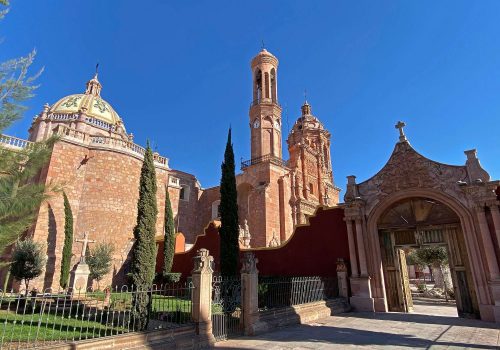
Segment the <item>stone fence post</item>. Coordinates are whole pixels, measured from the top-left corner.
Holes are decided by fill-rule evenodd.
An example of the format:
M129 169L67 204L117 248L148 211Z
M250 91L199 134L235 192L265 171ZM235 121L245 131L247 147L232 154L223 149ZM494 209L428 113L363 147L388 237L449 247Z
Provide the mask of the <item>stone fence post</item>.
M340 297L349 298L349 285L347 267L345 263L343 258L338 258L337 263L337 269L336 267L337 273L339 295Z
M211 308L212 298L212 277L213 271L212 267L213 257L209 255L209 251L206 249L201 249L197 251L197 255L193 258L194 262L194 268L192 272L193 293L192 294L192 318L196 328L196 333L199 337L200 344L206 343L211 345L215 343L215 339L212 333Z
M241 260L242 264L241 275L241 285L243 316L244 331L246 335L254 335L266 331L267 327L265 323L260 322L259 318L258 303L258 271L256 267L258 260L252 252L244 252L243 256Z

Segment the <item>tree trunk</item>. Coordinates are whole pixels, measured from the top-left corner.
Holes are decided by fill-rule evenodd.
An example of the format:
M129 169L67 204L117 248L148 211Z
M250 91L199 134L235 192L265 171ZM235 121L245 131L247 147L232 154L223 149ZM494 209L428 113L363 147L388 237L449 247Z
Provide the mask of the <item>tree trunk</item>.
M437 288L444 289L444 278L442 269L440 265L433 265L432 268L432 272L434 279L434 284L435 282L434 288Z
M446 285L446 289L449 290L453 290L453 284L451 276L451 272L449 266L450 265L446 265L442 267L443 276L443 280Z

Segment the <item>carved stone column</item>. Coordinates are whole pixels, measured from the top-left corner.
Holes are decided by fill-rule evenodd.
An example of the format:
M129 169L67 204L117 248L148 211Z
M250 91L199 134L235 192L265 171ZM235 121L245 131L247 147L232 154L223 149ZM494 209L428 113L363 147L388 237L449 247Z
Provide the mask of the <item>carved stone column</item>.
M489 280L495 280L499 278L499 267L497 261L492 239L490 233L485 213L485 209L481 204L475 207L477 215L480 231L482 243L484 250L489 273Z
M196 332L200 339L200 343L213 345L215 343L215 339L212 333L211 308L212 296L212 280L213 268L212 270L213 257L209 255L209 251L206 249L201 249L197 251L197 255L193 258L194 262L194 268L192 272L193 291L192 296L192 318L196 328Z
M492 203L492 205L490 205L490 209L492 216L497 243L500 245L500 210L497 203Z
M347 226L348 240L350 258L351 270L351 276L356 277L360 276L359 275L357 262L356 253L356 249L353 231L352 228L352 220L345 218L346 226Z
M258 308L258 271L256 267L258 260L252 252L245 252L241 260L242 265L241 274L241 285L244 329L245 335L253 335L267 331L267 324L260 322Z
M368 276L366 260L366 255L365 251L363 234L362 227L362 222L361 217L357 217L355 220L356 232L356 236L358 248L358 252L360 268L360 276L364 277Z
M347 272L347 267L343 259L340 257L337 261L337 269L336 267L338 283L339 295L340 297L347 298L349 297L349 290Z

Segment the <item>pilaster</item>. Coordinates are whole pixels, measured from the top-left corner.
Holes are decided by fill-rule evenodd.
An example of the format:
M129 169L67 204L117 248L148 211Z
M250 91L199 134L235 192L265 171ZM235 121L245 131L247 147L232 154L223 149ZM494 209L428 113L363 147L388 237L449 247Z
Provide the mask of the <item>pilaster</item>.
M212 278L213 270L212 265L213 261L213 257L209 255L209 251L206 249L201 249L197 251L197 255L193 258L194 262L194 268L192 272L193 293L192 294L192 318L196 328L196 333L200 339L200 343L205 344L212 345L216 342L212 332L211 310L212 292Z
M255 257L254 253L250 252L245 252L241 261L242 265L241 274L243 318L244 329L245 335L253 335L264 332L268 329L267 324L260 321L258 307L258 271L256 265L259 261Z
M486 218L484 206L480 205L476 205L475 209L479 225L480 233L486 261L488 269L488 274L489 280L497 280L499 277L499 268L492 240Z
M353 230L352 229L352 220L347 218L344 218L346 224L348 236L348 241L350 258L351 270L351 276L354 277L358 277L359 275L356 253L356 249Z

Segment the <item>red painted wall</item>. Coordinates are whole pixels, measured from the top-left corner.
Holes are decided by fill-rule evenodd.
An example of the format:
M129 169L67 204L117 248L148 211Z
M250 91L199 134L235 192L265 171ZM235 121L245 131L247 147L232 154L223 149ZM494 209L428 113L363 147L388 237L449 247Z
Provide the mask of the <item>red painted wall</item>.
M344 210L340 208L326 209L319 208L314 216L309 218L309 225L297 227L294 233L286 244L278 248L273 249L269 248L253 249L248 250L254 252L258 260L257 268L261 276L336 276L336 263L338 258L342 258L347 262L349 258L349 253L347 231L344 219Z
M219 271L219 266L218 262L219 258L219 237L218 228L219 224L212 222L205 229L205 234L197 236L194 244L192 248L185 252L175 253L174 260L172 268L172 272L181 272L183 278L191 275L191 271L193 268L193 258L198 250L202 248L208 249L211 255L214 256L215 270ZM163 261L163 247L162 244L158 250L157 257L156 272L161 272Z
M285 244L277 248L265 248L245 249L240 252L250 251L254 253L259 261L257 265L260 275L267 276L335 276L337 259L342 257L345 261L349 261L349 254L347 232L344 217L344 212L342 208L333 208L327 209L319 208L314 216L309 217L309 224L297 227L294 233ZM218 225L211 223L205 230L205 234L198 236L194 245L189 251L175 254L172 272L181 272L184 278L190 275L193 267L193 259L197 250L203 248L207 249L214 258L215 265L214 270L219 272L219 242ZM158 250L157 271L161 271L162 250Z

